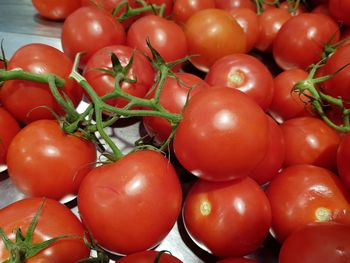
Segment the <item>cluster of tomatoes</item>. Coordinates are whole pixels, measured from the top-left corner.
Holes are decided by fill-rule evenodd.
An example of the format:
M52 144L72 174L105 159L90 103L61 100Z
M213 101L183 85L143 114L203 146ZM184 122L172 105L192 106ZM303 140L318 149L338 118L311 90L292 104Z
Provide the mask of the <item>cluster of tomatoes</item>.
M96 262L109 262L105 253L119 254L117 262L135 262L145 257L150 262L182 262L180 256L152 250L168 235L177 220L181 220L188 235L198 247L210 253L212 261L223 263L256 262L260 260L256 252L271 235L279 243L278 262L344 262L350 259L350 129L348 102L350 98L350 45L348 41L350 34L350 0L278 1L222 0L80 0L50 1L32 0L36 9L43 18L62 22L61 51L45 44L35 43L20 47L8 61L2 56L0 74L0 165L6 165L11 183L27 197L0 209L0 260L8 262L89 262L95 257ZM126 118L140 120L148 136L130 152L124 154L103 130ZM70 196L76 196L79 218L61 201ZM75 110L83 100L88 105L82 113ZM183 182L190 182L190 188L183 187Z

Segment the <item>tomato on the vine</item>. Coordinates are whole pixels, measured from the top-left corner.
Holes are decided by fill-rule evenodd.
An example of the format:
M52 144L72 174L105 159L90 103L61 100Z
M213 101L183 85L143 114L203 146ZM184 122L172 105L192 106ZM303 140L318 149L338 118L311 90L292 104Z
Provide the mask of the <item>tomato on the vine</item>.
M7 157L8 173L14 185L22 192L28 196L35 197L46 197L59 200L69 195L77 194L81 182L83 178L92 168L95 164L96 160L96 148L94 143L79 137L80 133L74 134L66 134L61 128L59 123L54 120L39 120L29 124L20 130L12 141L8 149Z
M80 1L81 0L49 0L51 1L43 0L32 0L32 3L35 8L38 12L39 14L45 18L52 20L63 20L65 19L72 13L81 6Z

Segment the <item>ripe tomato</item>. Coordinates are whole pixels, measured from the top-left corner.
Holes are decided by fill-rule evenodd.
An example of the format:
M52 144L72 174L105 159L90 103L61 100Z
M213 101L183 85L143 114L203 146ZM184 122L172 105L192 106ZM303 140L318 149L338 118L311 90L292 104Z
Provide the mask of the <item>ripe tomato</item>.
M181 27L174 22L155 15L148 15L137 19L130 27L127 34L127 44L131 47L144 52L152 58L151 52L147 45L146 39L148 38L151 44L160 54L164 59L167 62L173 61L185 57L187 54L187 44L185 35Z
M272 211L272 231L275 237L278 241L282 242L295 230L309 223L332 221L342 223L350 224L350 214L349 195L346 191L339 178L327 169L310 165L294 165L286 168L279 174L275 176L268 186L266 192L268 198L270 202Z
M115 54L123 67L125 67L129 62L134 50L130 47L123 45L116 45L114 46L108 46L101 49L94 53L88 61L84 69L83 75L99 96L102 96L112 92L115 88L115 77L98 69L112 70L111 52ZM135 51L132 65L126 75L127 79L132 79L136 81L136 83L129 83L124 81L120 83L121 90L134 96L143 98L154 83L154 77L155 73L151 65L145 56ZM129 102L124 99L120 98L115 98L104 101L113 106L122 108Z
M300 263L323 262L341 263L349 261L350 255L350 225L326 222L328 223L318 223L310 224L295 231L290 236L284 243L281 248L279 255L279 263L293 263L297 262Z
M148 251L144 251L131 254L126 256L122 258L117 261L119 263L152 263L156 262L161 263L181 263L183 262L174 256L166 252L154 251L155 250L150 250ZM157 262L156 260L159 255L160 255L159 259Z
M230 9L236 8L243 7L251 9L254 11L256 11L256 6L253 1L247 0L215 0L215 4L217 8L223 9L227 11L232 10Z
M32 241L35 243L43 242L52 238L64 235L72 236L55 241L48 247L31 258L24 262L33 263L39 262L44 263L74 263L81 259L88 257L90 252L84 243L83 238L85 230L78 218L65 206L57 201L50 199L46 199L35 227ZM44 200L40 198L27 198L13 203L5 207L0 210L0 227L11 240L15 241L15 235L14 230L20 228L25 236L29 226L38 210ZM0 259L2 263L10 256L4 245L4 242L0 238Z
M92 168L96 161L96 147L92 142L79 138L75 135L65 134L62 130L58 122L53 120L41 120L30 123L19 132L12 141L8 149L7 159L8 173L13 183L20 191L29 196L34 197L46 197L59 200L71 194L76 194L82 179Z
M262 244L268 233L271 222L271 212L269 202L264 192L256 182L247 177L241 180L233 180L226 182L214 182L198 179L187 194L183 208L183 219L187 231L193 240L208 250L214 255L222 257L244 256L254 251Z
M213 87L197 93L190 99L184 111L183 118L176 131L173 144L175 153L180 163L189 171L195 175L204 179L215 181L224 181L241 178L247 176L263 158L266 152L268 143L268 124L266 115L260 107L250 98L240 90L218 87Z
M39 14L45 18L52 20L63 20L69 15L81 6L81 5L79 0L49 0L51 1L43 0L32 0L32 3L35 8L38 12Z
M185 105L189 91L191 97L199 91L204 89L209 88L209 85L203 80L195 75L188 73L182 73L180 72L176 74L178 80L172 77L167 77L163 87L160 95L160 99L159 103L166 109L170 112L175 113L180 113ZM166 140L171 133L172 129L171 125L165 118L157 117L143 116L143 123L148 134L153 137L156 143L160 144ZM149 98L153 97L155 92L153 92L147 97Z
M179 180L175 171L168 159L158 152L147 150L142 150L131 153L114 163L100 166L91 171L83 181L78 194L78 208L83 221L96 241L102 247L117 254L129 254L146 250L155 246L168 234L178 218L181 209L182 199L182 192Z
M335 21L326 15L311 13L304 13L297 16L294 16L284 23L277 34L273 44L273 55L276 62L282 69L300 68L305 69L312 64L318 62L321 58L325 43L333 44L339 41L339 28Z
M185 30L188 46L188 51L189 55L196 55L190 59L190 60L195 67L203 71L207 72L210 66L218 59L227 55L237 53L243 53L247 50L246 41L247 43L246 36L243 30L236 20L227 12L220 9L212 8L201 10L193 14L187 21L185 25Z
M350 19L349 15L350 11L350 1L348 0L329 0L328 3L329 12L332 18L336 21L341 24L348 25L350 25Z
M332 170L336 170L336 155L340 140L339 134L320 119L313 117L301 117L297 118L293 118L286 121L281 125L283 136L285 140L285 146L286 150L284 166L288 166L298 164L310 164L323 167Z
M7 149L8 149L10 143L15 136L20 130L20 127L18 123L14 117L6 110L4 108L0 107L0 165L5 164L6 164Z
M305 104L309 100L306 96L302 94L300 95L296 92L292 92L293 88L298 81L305 80L309 74L305 70L299 69L291 69L283 71L277 75L274 79L274 89L272 101L269 108L269 112L274 118L280 122L282 122L291 118L305 116L310 116L312 111L311 104Z
M63 24L61 38L61 42L63 50L70 58L74 59L74 58L78 52L85 52L84 56L81 57L80 66L83 68L85 64L96 51L106 46L124 44L126 41L126 34L124 28L112 15L105 11L93 6L85 6L78 9L66 18Z
M50 108L58 114L62 115L66 114L56 101L52 95L48 85L30 81L22 80L11 80L4 83L0 90L0 98L3 105L16 119L22 122L27 123L40 119L53 119L54 117L50 111L42 106ZM16 51L9 61L8 66L8 70L19 68L33 73L42 74L53 73L64 79L66 82L65 86L60 90L69 96L75 106L82 100L82 89L75 81L68 78L73 66L72 62L64 53L53 47L43 44L35 43L23 46Z
M205 78L208 83L213 86L224 86L237 89L245 93L255 101L262 109L266 111L270 105L272 100L274 88L273 85L273 78L268 68L256 58L247 54L232 54L218 59L210 68Z
M346 133L346 134L342 136L342 139L339 145L337 152L336 161L337 159L337 166L338 172L347 189L350 189L350 165L349 161L350 155L350 133Z

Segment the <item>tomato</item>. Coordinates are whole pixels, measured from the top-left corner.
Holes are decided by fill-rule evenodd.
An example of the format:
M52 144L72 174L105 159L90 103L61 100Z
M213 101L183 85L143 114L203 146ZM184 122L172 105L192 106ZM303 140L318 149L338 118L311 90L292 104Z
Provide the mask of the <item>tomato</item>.
M349 92L350 88L350 73L347 67L333 76L328 80L322 83L324 92L334 97L342 97L343 101L348 101L350 98ZM322 74L325 75L333 74L341 68L345 66L349 63L350 59L350 44L346 44L338 47L335 51L329 58L326 63L326 64L322 69Z
M0 90L0 98L4 108L8 110L16 119L22 122L27 123L40 119L54 119L53 114L46 107L50 108L59 115L66 114L56 101L52 95L48 85L36 82L23 80L11 80L4 83ZM45 44L34 43L23 46L16 51L9 61L8 66L8 70L19 68L33 73L42 74L52 73L64 79L66 83L60 90L66 94L72 101L76 107L82 98L82 88L73 80L69 79L69 75L72 69L73 65L72 61L62 52L55 48Z
M349 201L349 195L346 191L340 180L335 174L324 168L311 165L304 165L295 165L285 168L282 172L275 176L268 186L266 192L268 198L270 202L272 211L272 230L273 234L278 241L282 242L295 230L309 223L331 221L350 224Z
M172 165L161 153L149 150L141 150L129 154L114 163L100 166L91 171L84 179L78 192L78 208L83 221L100 247L119 254L129 254L146 250L155 246L168 234L178 218L181 209L182 199L182 192L180 182Z
M282 122L291 118L305 116L310 116L312 112L311 104L305 104L309 100L306 95L300 94L300 95L296 92L292 92L293 88L298 81L304 80L308 77L308 73L304 70L300 69L291 69L283 71L277 75L274 79L274 91L272 101L269 108L269 112L274 118L280 122Z
M284 1L278 6L280 8L278 9L283 9L289 12L292 16L296 16L301 14L307 11L306 10L305 6L301 3L299 1L296 7L296 2L292 2Z
M178 127L173 142L175 154L180 162L188 171L201 178L213 181L224 181L246 177L263 158L266 152L268 143L268 124L266 115L260 107L250 98L240 90L218 87L214 87L197 93L190 99L183 113L183 118Z
M94 53L88 61L84 69L83 75L99 96L102 96L111 93L115 88L115 77L107 73L100 70L101 69L112 70L111 52L115 54L120 62L122 67L125 67L130 61L134 50L130 47L123 45L116 45L114 46L108 46L101 49ZM124 81L120 83L120 88L125 92L134 96L143 98L152 86L154 82L155 73L151 65L145 56L135 51L132 65L126 75L127 79L132 79L136 81L136 83L129 83ZM114 98L104 101L113 106L122 108L129 102L121 98Z
M300 68L305 69L312 64L317 63L321 58L325 43L333 44L339 41L339 26L329 17L321 14L309 13L304 13L297 16L294 16L284 23L277 34L273 44L273 55L276 62L282 69Z
M145 52L148 56L152 58L152 54L147 45L146 39L148 38L151 44L160 54L164 59L167 62L173 61L185 57L187 54L187 44L185 35L181 27L174 22L155 15L148 15L137 19L130 27L127 34L127 45L138 50Z
M207 72L210 66L218 59L227 55L237 53L243 53L247 50L246 41L247 43L246 36L243 30L236 20L227 12L220 9L212 8L201 10L192 15L187 21L185 25L185 30L188 46L188 51L189 55L195 55L190 60L195 67L203 71Z
M337 151L336 158L337 163L337 167L339 175L347 189L350 189L350 165L349 161L350 153L350 147L349 149L350 143L350 133L345 133L347 134L343 135Z
M105 11L93 6L85 6L78 9L70 15L63 23L61 37L61 42L63 50L73 60L78 52L85 52L84 56L81 57L80 66L83 68L85 64L96 51L106 46L113 45L125 44L126 40L126 34L123 26L110 14Z
M286 10L278 8L271 7L266 10L258 16L258 21L259 31L257 39L254 47L258 50L264 52L271 52L272 50L273 43L275 39L278 32L284 23L291 18L291 14Z
M269 139L268 146L267 150L263 159L254 169L249 175L253 179L261 185L262 185L272 180L272 179L278 172L282 167L284 163L285 159L285 139L281 128L272 118L268 116L269 134L268 132Z
M174 5L172 15L172 19L178 23L178 24L183 25L188 19L188 18L196 12L200 10L206 9L209 8L215 8L215 0L176 0L175 2L174 0Z
M35 8L39 14L45 18L52 20L63 20L69 15L73 12L80 7L80 1L78 0L49 0L51 1L43 0L32 0L32 3Z
M323 167L332 170L336 170L336 155L340 140L339 134L333 129L320 119L313 117L300 117L287 120L281 125L283 136L285 140L286 153L284 165L287 166L298 164L310 164Z
M349 15L350 9L350 1L348 0L329 0L328 2L328 6L331 17L339 23L342 24L346 25L350 25L350 19Z
M210 85L223 86L237 89L245 93L253 99L263 110L267 110L270 105L272 100L274 87L273 86L273 78L268 68L256 58L247 54L232 54L218 59L210 68L205 78L205 79Z
M314 223L301 228L292 233L290 237L285 241L281 248L279 255L279 263L291 263L298 262L302 263L321 262L327 262L338 263L347 262L350 257L350 227L349 225L333 223Z
M2 107L0 107L0 165L5 164L6 164L7 149L8 149L10 143L15 136L20 130L20 127L16 119L6 110Z
M253 1L249 0L215 0L215 4L217 8L223 9L227 11L232 10L230 9L242 7L251 9L254 11L256 11L256 6Z
M259 17L256 12L248 8L238 7L240 8L234 8L228 11L231 15L238 23L242 28L246 35L246 52L247 52L251 51L254 47L258 39L259 35Z
M226 258L228 259L223 259L216 262L217 263L259 263L255 260L246 258Z
M159 103L166 109L170 112L175 113L180 113L185 105L189 93L189 97L191 97L199 91L204 89L209 88L209 85L203 80L195 75L188 73L182 73L180 72L176 74L178 80L172 77L167 77L163 87L160 95L160 99ZM153 137L156 143L160 144L166 140L170 136L172 129L171 125L165 118L157 117L143 116L143 123L148 134ZM154 96L155 91L148 96L149 99Z
M14 185L22 192L28 196L35 197L46 197L59 200L69 195L77 193L80 184L83 178L92 168L96 161L96 148L93 143L84 139L77 137L79 134L74 135L66 134L63 132L58 122L54 120L39 120L29 124L18 133L12 141L8 149L7 159L8 173Z
M65 206L57 201L50 199L45 199L45 202L38 218L37 224L35 226L32 243L40 243L53 238L63 235L69 236L54 242L48 247L24 262L31 263L39 262L46 263L74 263L81 259L88 257L90 252L84 243L83 238L85 230L78 218ZM0 227L11 240L15 241L15 235L14 230L20 228L25 236L29 226L38 210L44 200L40 198L27 198L15 202L5 207L0 210ZM4 245L4 243L0 238L0 259L2 263L10 256Z
M186 229L193 240L215 255L221 257L244 256L254 251L262 244L268 233L271 222L271 212L269 202L264 192L256 182L247 177L241 180L234 180L226 182L214 182L198 179L187 194L183 208L183 218Z
M122 258L117 261L119 263L154 263L157 257L160 255L158 263L182 263L182 261L167 252L163 252L151 250L147 251L144 251L131 254L126 256Z

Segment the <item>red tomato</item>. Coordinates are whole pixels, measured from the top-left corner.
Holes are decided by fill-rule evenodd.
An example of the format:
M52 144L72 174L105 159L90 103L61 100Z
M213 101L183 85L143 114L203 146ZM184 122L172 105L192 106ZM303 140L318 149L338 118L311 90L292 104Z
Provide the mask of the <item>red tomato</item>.
M74 263L81 259L88 257L90 252L84 243L83 238L85 230L78 218L65 206L57 201L49 199L46 199L35 227L32 241L35 243L43 242L52 238L64 235L73 236L57 240L48 247L24 262L35 263L39 262L44 263ZM13 203L5 207L0 210L0 227L11 240L15 241L15 235L14 230L20 228L25 236L29 226L38 210L44 200L40 198L28 198ZM3 242L0 238L0 259L3 263L10 256Z
M259 35L259 17L256 12L248 8L238 7L240 8L234 8L228 11L231 15L238 23L242 28L246 35L246 52L247 52L251 51L254 47L258 39Z
M224 88L220 87L215 87L196 93L190 100L184 111L183 118L178 127L174 139L174 151L179 161L188 171L201 178L213 181L224 181L241 178L247 176L263 158L266 152L268 143L268 124L266 115L258 105L244 93L235 89Z
M284 23L291 18L291 14L286 10L278 8L274 8L270 7L261 14L259 15L258 19L258 23L259 31L257 39L255 43L255 48L263 52L272 52L272 46L278 32Z
M80 1L78 0L32 0L32 3L36 10L37 10L39 14L45 18L52 20L63 20L69 15L81 6Z
M350 25L350 15L349 17L350 9L350 1L348 0L329 0L328 2L328 6L331 17L336 21L341 24Z
M350 164L349 160L350 156L350 133L345 133L347 134L343 135L337 151L337 166L338 172L347 189L350 189Z
M53 97L47 84L23 80L6 81L0 90L0 97L2 105L18 120L27 123L40 119L53 119L54 117L50 111L42 106L50 108L58 114L62 115L66 114ZM42 74L52 73L62 78L66 81L65 86L60 90L69 96L75 106L82 100L82 89L75 81L68 78L73 66L72 61L62 52L48 45L42 44L28 44L18 49L11 58L8 64L8 70L19 68L33 73Z
M182 195L180 183L176 173L168 159L158 152L147 150L142 150L131 153L114 163L100 166L91 171L82 183L78 195L78 207L83 221L98 244L110 251L120 254L129 254L146 250L155 246L168 234L178 218L181 209Z
M224 86L237 89L245 93L255 101L263 110L267 110L270 105L272 100L274 87L273 86L273 78L268 68L256 58L247 54L233 54L221 58L214 63L210 68L205 78L208 83L213 86Z
M93 6L85 6L78 9L67 18L63 24L61 38L61 42L63 50L70 58L74 59L74 58L78 52L85 52L84 56L81 57L80 64L82 68L92 55L94 53L98 50L106 46L124 44L126 41L126 34L122 25L110 14L105 11Z
M277 34L273 44L273 55L276 62L282 69L300 68L305 69L312 64L318 62L321 58L325 43L333 44L339 41L339 26L329 17L321 14L309 13L304 13L293 17L283 24L283 25Z
M200 10L211 8L215 8L215 0L175 0L172 15L172 19L178 23L178 24L183 25L188 19L188 18L196 12Z
M214 255L221 257L243 256L255 251L262 244L268 233L271 222L271 212L269 202L264 192L256 182L249 178L239 180L234 180L226 182L211 182L200 179L193 185L186 197L183 209L183 218L186 229L191 237L199 244L209 251Z
M226 258L228 259L223 259L216 262L217 263L259 263L256 260L244 258Z
M111 93L115 88L115 77L98 69L112 70L111 52L115 54L123 67L125 67L129 62L134 50L130 47L122 45L116 45L114 46L108 46L101 49L94 53L87 63L84 69L83 75L99 96L102 96ZM127 79L132 79L136 81L136 83L129 83L124 81L120 83L120 88L125 92L134 96L143 98L152 86L154 82L154 77L155 73L151 65L145 56L135 51L132 65L126 75ZM129 102L121 98L115 98L104 101L113 106L122 108Z
M256 11L256 6L253 1L249 0L215 0L215 4L217 8L223 9L227 11L231 10L232 8L236 8L243 7L251 9L254 11Z
M300 69L289 69L291 70L286 70L278 74L274 79L274 89L273 98L270 107L269 112L274 118L280 122L282 122L291 118L305 116L310 116L312 111L311 104L306 104L308 98L304 95L300 95L296 92L292 92L293 88L298 81L304 80L308 77L308 73L304 70Z
M320 119L313 117L300 117L287 120L281 126L285 143L286 152L284 165L287 166L298 164L310 164L323 167L332 170L336 170L336 155L340 140L339 134Z
M268 186L266 192L271 205L272 213L272 231L277 240L282 242L295 230L309 223L331 221L350 224L350 213L349 196L339 178L327 169L310 165L295 165L286 168L279 174L275 176Z
M272 180L272 179L278 172L282 167L284 163L285 159L285 140L281 128L272 118L268 116L269 132L268 136L269 140L268 146L267 150L263 159L255 168L249 175L253 179L261 185L262 185Z
M181 113L182 110L187 100L188 94L190 91L190 98L199 91L210 87L206 82L195 75L188 73L177 73L176 76L178 80L172 77L167 77L163 87L160 95L160 99L159 103L168 111L174 113ZM170 136L172 129L171 125L165 118L157 117L143 116L143 123L148 134L153 137L156 143L160 144L166 140ZM153 92L147 97L149 98L153 97L155 92Z
M297 262L300 263L323 262L341 263L349 261L350 255L350 226L348 225L333 223L317 223L308 225L299 229L292 233L282 246L279 255L279 263L293 263Z
M122 258L117 261L119 263L152 263L156 262L161 263L182 263L182 261L167 252L163 252L150 250L148 251L144 251L131 254ZM157 255L158 257L160 252L161 253L158 261L156 261Z
M227 55L237 53L244 53L246 50L246 36L243 30L236 20L227 12L220 9L212 8L201 10L192 15L187 21L185 25L185 30L188 46L188 51L189 55L197 55L189 59L195 67L203 71L207 72L210 66L218 59Z
M20 130L20 127L18 123L14 117L6 110L4 108L0 107L0 165L5 164L6 164L6 162L7 150L10 144L10 143L15 136Z
M160 54L164 59L167 62L173 61L185 57L187 54L187 44L185 35L181 27L174 22L155 15L149 15L140 18L131 25L127 34L127 44L131 47L144 52L152 58L151 52L147 45L146 40L148 37L151 44Z
M19 132L12 141L8 149L7 159L8 171L10 177L15 186L22 192L31 197L46 197L59 200L71 194L76 194L82 179L92 168L96 161L96 149L93 143L80 138L75 135L65 134L62 130L58 122L53 120L41 120L30 123Z

